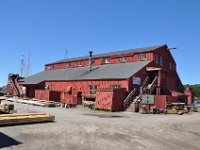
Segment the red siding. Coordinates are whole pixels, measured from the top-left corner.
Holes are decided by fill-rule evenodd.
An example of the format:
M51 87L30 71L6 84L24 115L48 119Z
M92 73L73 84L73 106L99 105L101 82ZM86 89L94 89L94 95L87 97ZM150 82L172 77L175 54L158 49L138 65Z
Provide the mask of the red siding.
M61 102L66 103L71 103L76 104L77 102L77 94L78 92L82 92L82 94L88 95L89 93L89 85L97 85L98 87L98 89L105 88L110 88L110 85L121 85L122 88L126 88L128 91L128 80L104 80L100 81L65 81L60 81L62 82L57 81L45 82L45 85L49 85L51 91L60 91L61 93ZM67 87L70 86L72 87L72 92L70 93L67 92Z
M188 105L192 105L193 101L193 96L192 89L191 89L187 87L184 92L188 97L187 102Z
M49 100L49 91L47 90L35 90L35 97L36 99L45 100Z
M95 108L97 109L101 109L113 111L122 111L123 109L123 100L125 99L126 93L126 89L99 89L97 92L96 96L97 96L95 103Z

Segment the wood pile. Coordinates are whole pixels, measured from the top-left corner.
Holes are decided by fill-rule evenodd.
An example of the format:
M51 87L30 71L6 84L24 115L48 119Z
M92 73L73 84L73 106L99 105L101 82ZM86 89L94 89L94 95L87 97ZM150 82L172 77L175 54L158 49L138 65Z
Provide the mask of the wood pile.
M26 113L22 114L6 114L0 115L0 126L15 125L23 124L36 123L47 122L51 122L55 120L55 116L49 115L50 114L40 113Z
M0 112L5 113L9 113L9 112L14 110L14 104L0 104Z
M9 100L7 101L18 102L19 103L32 105L46 107L52 107L61 106L61 104L57 102L45 100L33 99L24 98L22 99L15 99L17 100L10 98L6 100Z
M48 107L55 107L55 103L47 101L39 100L33 100L19 99L18 102L24 104L28 104L37 106Z
M4 100L8 97L2 96L0 96L0 101L3 100Z

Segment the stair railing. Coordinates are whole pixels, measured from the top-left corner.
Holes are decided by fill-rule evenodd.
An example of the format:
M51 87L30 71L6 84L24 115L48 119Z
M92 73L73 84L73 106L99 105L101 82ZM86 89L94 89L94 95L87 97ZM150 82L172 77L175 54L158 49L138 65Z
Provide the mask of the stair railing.
M157 82L157 78L159 77L156 76L153 81L150 85L149 89L148 90L149 92L147 93L151 94L154 90L156 86Z
M135 94L136 90L136 88L134 88L125 99L124 102L124 109L125 109L129 106L132 101L133 95Z

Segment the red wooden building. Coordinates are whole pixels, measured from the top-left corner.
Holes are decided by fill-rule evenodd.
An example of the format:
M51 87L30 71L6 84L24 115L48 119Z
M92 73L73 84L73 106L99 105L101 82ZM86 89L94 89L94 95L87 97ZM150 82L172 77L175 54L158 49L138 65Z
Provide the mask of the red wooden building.
M190 105L192 101L191 99L187 101L187 95L191 98L191 94L187 88L186 93L176 70L176 63L167 45L162 45L158 46L154 46L120 51L95 55L92 56L92 51L89 56L65 59L51 63L45 65L45 70L26 79L20 84L26 88L26 97L58 101L68 104L82 104L82 100L94 101L95 108L100 109L106 109L114 111L124 110L129 106L132 101L141 103L139 100L142 95L154 95L155 97L152 106L157 106L163 109L165 108L167 102L172 101L178 101L183 100Z

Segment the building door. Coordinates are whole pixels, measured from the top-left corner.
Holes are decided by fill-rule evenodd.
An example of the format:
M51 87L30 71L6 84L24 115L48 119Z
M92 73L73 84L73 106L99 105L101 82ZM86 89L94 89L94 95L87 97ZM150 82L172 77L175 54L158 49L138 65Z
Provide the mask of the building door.
M149 84L151 84L157 75L158 78L158 71L156 70L154 71L148 71L149 80Z
M77 103L78 105L82 105L82 92L78 92L77 97Z

